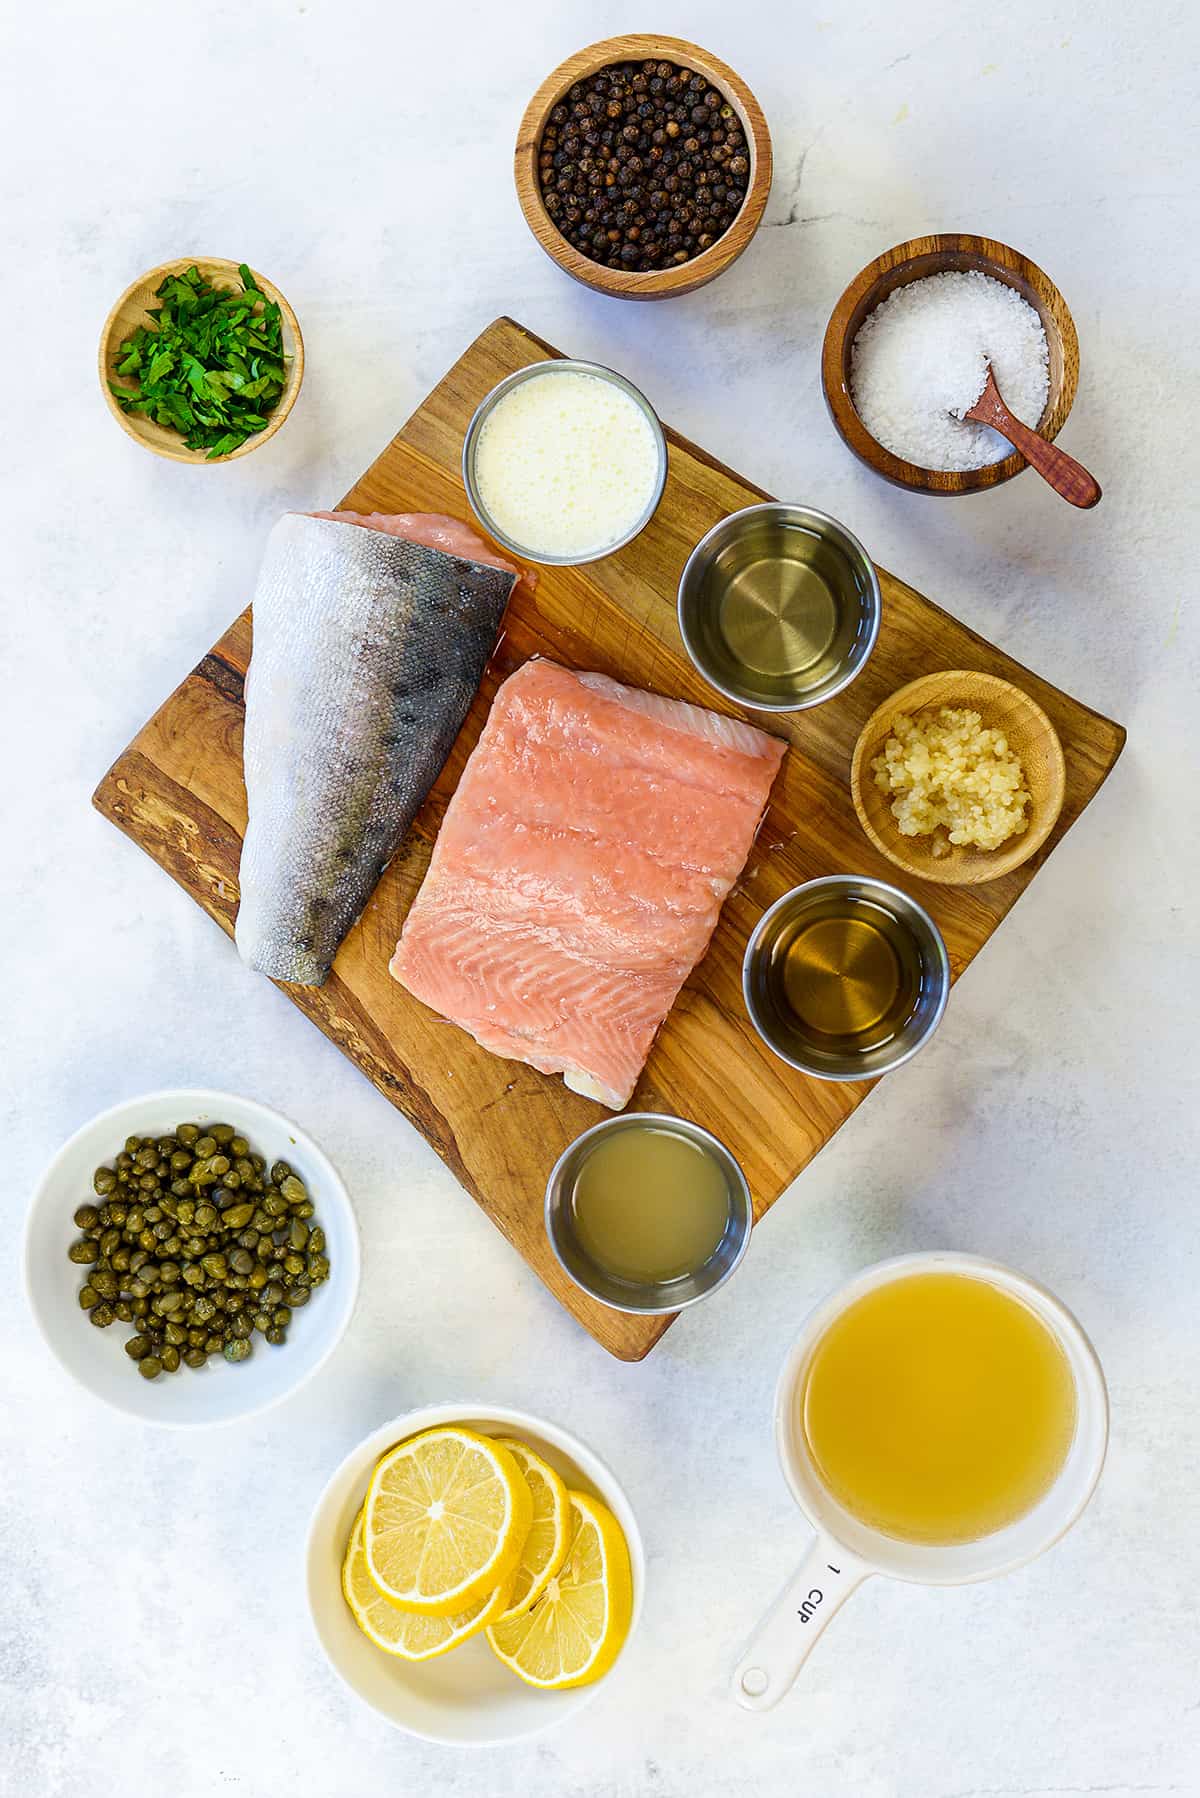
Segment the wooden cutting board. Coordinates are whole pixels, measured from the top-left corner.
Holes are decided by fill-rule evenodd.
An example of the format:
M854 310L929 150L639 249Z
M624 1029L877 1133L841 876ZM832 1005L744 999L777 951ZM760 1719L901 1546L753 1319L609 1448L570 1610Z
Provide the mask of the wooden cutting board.
M643 1358L672 1320L626 1316L597 1305L566 1280L548 1248L541 1221L548 1172L566 1144L604 1112L526 1066L496 1059L412 999L387 974L387 962L426 867L439 823L501 679L534 653L737 715L690 667L677 632L674 595L693 543L725 514L768 496L668 429L670 471L663 501L646 532L620 552L588 567L542 569L535 599L515 598L497 652L446 769L320 990L285 986L288 995L413 1123L555 1295L608 1351L629 1361ZM871 1083L831 1084L794 1072L764 1049L746 1019L739 986L743 946L761 911L797 882L839 870L896 878L858 827L847 782L858 729L882 699L918 674L938 668L979 668L1013 680L1040 702L1059 732L1067 760L1067 790L1060 821L1044 848L1020 869L983 887L954 888L907 882L944 932L955 977L968 965L1106 778L1122 747L1125 731L1026 670L881 568L883 613L877 648L861 677L829 704L767 724L792 745L747 869L724 909L711 948L679 997L654 1047L632 1104L691 1117L718 1134L741 1160L760 1217L867 1095ZM243 681L252 648L248 609L146 725L102 781L93 800L232 936L246 804L242 776ZM509 319L498 319L476 340L340 504L364 512L438 511L470 517L459 474L461 442L473 409L495 383L518 367L560 354Z

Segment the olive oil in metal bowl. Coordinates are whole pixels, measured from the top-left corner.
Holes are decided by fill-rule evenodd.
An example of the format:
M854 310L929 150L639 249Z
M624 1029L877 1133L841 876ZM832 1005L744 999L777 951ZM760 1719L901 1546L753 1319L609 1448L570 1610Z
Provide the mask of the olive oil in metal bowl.
M927 1041L942 1017L950 986L949 960L941 934L929 914L898 887L866 877L837 875L811 881L787 893L763 915L748 941L743 970L743 991L751 1021L769 1047L793 1067L820 1078L838 1081L875 1078L903 1064Z
M732 1274L747 1249L753 1219L750 1192L739 1164L719 1140L692 1122L668 1114L632 1113L606 1119L572 1142L554 1167L547 1187L545 1221L550 1245L567 1275L594 1298L618 1310L640 1314L672 1313L707 1297Z
M678 621L684 644L696 668L725 697L767 712L803 710L833 697L857 676L871 653L878 635L881 601L877 572L860 543L837 521L811 508L770 502L747 508L724 518L695 546L682 573L678 597Z

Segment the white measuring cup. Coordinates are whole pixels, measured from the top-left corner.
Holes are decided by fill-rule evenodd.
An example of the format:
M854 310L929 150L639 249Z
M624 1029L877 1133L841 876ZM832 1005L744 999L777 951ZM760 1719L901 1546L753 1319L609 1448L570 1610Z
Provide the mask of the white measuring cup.
M816 1537L798 1570L756 1629L732 1676L732 1695L746 1710L768 1711L790 1690L817 1639L851 1593L872 1573L931 1585L957 1585L997 1577L1030 1561L1054 1544L1074 1523L1089 1501L1102 1469L1108 1438L1108 1400L1104 1377L1094 1349L1077 1320L1057 1298L1034 1281L1003 1266L973 1255L936 1252L901 1256L868 1268L812 1310L786 1360L775 1393L775 1435L782 1470L795 1500L813 1525ZM833 1320L862 1296L888 1282L920 1273L963 1274L983 1279L1021 1300L1052 1332L1066 1357L1076 1387L1076 1424L1071 1446L1058 1478L1031 1510L1007 1527L961 1545L927 1545L895 1539L864 1524L838 1502L821 1482L808 1452L798 1403L816 1346Z

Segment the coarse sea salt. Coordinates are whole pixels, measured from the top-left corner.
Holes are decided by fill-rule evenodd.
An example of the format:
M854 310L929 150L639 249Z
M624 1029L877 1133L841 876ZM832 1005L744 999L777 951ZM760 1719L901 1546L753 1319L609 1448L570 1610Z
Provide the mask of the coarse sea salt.
M981 394L990 361L999 389L1013 414L1035 429L1045 407L1049 388L1048 346L1039 315L1013 288L978 271L934 274L897 288L866 317L853 342L851 364L851 394L860 419L873 438L894 454L929 470L960 471L983 467L1011 454L1011 445L991 428L961 418Z

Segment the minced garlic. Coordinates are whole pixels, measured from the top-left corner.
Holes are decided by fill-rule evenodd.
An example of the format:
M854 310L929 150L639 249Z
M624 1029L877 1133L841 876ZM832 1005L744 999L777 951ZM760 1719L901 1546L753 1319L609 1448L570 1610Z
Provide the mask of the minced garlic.
M937 857L949 853L949 845L969 845L989 851L1027 830L1030 795L1025 783L1023 768L1002 730L984 727L977 711L943 706L934 714L916 718L897 715L882 753L871 761L877 787L895 795L890 808L904 837L936 835L932 852Z

